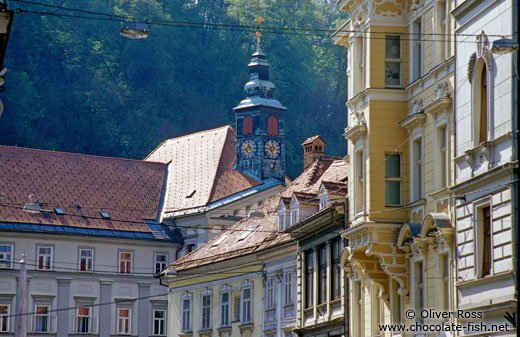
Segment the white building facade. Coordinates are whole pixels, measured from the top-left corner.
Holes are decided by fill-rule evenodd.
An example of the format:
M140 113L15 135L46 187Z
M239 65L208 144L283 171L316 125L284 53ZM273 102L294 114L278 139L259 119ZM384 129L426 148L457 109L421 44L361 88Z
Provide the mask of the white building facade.
M514 35L515 5L514 0L459 1L452 13L456 20L456 56L455 139L455 156L454 160L455 182L451 189L455 199L457 275L456 284L458 309L482 313L482 322L489 330L495 324L509 324L507 331L479 331L488 335L512 336L517 334L513 324L503 316L515 316L517 305L515 278L514 242L518 240L517 225L517 199L515 187L517 159L515 147L517 110L513 96L518 89L518 66L513 63L516 53L499 54L492 51L492 42L505 36L510 38ZM466 329L461 335L472 335L478 332Z

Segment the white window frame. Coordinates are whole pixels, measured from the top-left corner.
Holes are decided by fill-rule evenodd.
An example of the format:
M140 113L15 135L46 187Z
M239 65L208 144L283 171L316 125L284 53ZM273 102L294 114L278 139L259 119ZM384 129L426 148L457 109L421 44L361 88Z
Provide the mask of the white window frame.
M193 321L192 316L192 308L193 302L191 293L187 293L182 296L181 301L181 332L185 333L189 333L192 332ZM184 307L186 303L188 303L188 307Z
M363 337L364 335L364 285L361 279L357 278L352 280L352 295L353 319L354 337Z
M392 324L402 324L402 312L403 304L402 297L399 293L399 288L400 286L398 281L392 278L390 283L391 291L390 299L391 319Z
M6 307L5 313L0 312L0 332L9 332L10 324L10 304L6 304L2 303L1 302L0 307Z
M79 249L78 256L78 271L81 272L93 272L94 270L94 249L92 248L84 248L80 247ZM84 251L89 251L91 252L91 256L83 256L82 253ZM82 270L82 261L85 260L85 264L86 268L85 270ZM89 266L89 260L90 262L90 269Z
M322 187L318 195L319 201L319 210L321 210L326 208L330 205L330 201L329 196L325 189Z
M54 260L53 256L54 250L54 246L52 245L48 245L38 244L37 247L37 264L36 268L39 270L53 270L53 266ZM41 249L50 249L50 253L43 253L42 254Z
M412 274L413 294L413 307L415 312L419 313L427 307L427 301L426 292L427 286L426 273L426 263L422 256L419 258L413 259L412 264ZM420 315L416 315L415 322L423 324L424 320ZM421 269L417 269L419 265L421 265Z
M46 304L35 304L34 317L34 322L33 331L39 333L50 333L51 331L51 306ZM39 318L46 320L46 329L38 330L38 322ZM43 308L47 308L47 312L43 314L38 312L39 307Z
M291 208L290 215L291 219L290 224L290 226L292 226L296 225L299 221L299 208L295 207L297 208Z
M9 251L2 252L4 251L0 251L0 269L9 269L13 268L14 245L9 243L0 243L0 247L4 247Z
M410 28L412 31L410 42L411 60L410 83L420 78L423 74L423 55L424 51L423 44L423 23L422 16L419 16L411 23Z
M365 204L365 198L364 194L365 186L365 173L364 152L363 148L355 151L354 156L354 190L355 200L354 209L356 214L364 212Z
M121 335L130 335L132 330L132 309L127 307L118 307L117 310L117 329L116 334ZM121 316L121 311L123 310L128 310L128 317L125 317Z
M447 117L445 113L444 113L437 118L435 133L435 142L436 146L435 157L435 168L436 166L435 183L436 189L439 190L443 189L447 187L449 182L449 130L448 126Z
M293 293L294 289L293 284L293 272L294 271L290 270L284 272L284 304L285 306L289 306L294 304L293 301L294 294Z
M222 328L231 326L231 288L227 287L221 289L220 296L220 327ZM227 294L227 303L223 298L224 294Z
M154 253L154 274L158 275L159 273L165 269L168 265L168 254L166 253L161 252L158 252ZM164 261L158 261L158 257L160 256L162 256L164 257Z
M206 289L200 292L200 331L207 331L212 329L212 290ZM209 299L207 303L204 303L205 299Z
M402 87L403 77L403 64L402 66L403 60L402 39L400 35L390 34L389 34L385 36L385 87L392 88L400 88ZM400 57L398 58L393 58L387 57L386 48L386 39L389 37L399 37L399 47ZM386 79L387 75L387 71L388 65L388 64L392 63L398 63L399 65L399 84L388 84Z
M420 200L424 197L424 138L421 130L410 140L410 199L412 202ZM420 145L418 148L419 150L417 154L416 148L416 144Z
M397 177L387 177L386 166L385 164L385 205L388 206L402 206L403 199L402 194L403 196L403 186L402 182L403 178L402 169L402 160L403 156L399 153L385 153L385 163L386 165L387 156L398 156L399 158L399 176ZM388 188L388 184L387 186L386 182L399 182L399 202L396 204L390 204L386 198L386 191Z
M276 305L275 296L275 276L273 275L268 275L266 281L266 310L270 310L274 309Z
M449 0L438 0L435 5L435 32L441 41L437 41L437 42L433 44L435 52L436 58L436 65L441 63L448 58L448 49L449 31L449 10L448 8L449 4ZM443 21L442 14L445 16Z
M480 139L481 99L482 71L482 67L486 66L487 94L486 103L487 105L486 110L487 126L486 135L487 141L493 140L494 135L493 120L494 110L493 112L494 103L491 99L491 93L493 89L492 84L492 78L493 74L491 71L491 65L488 65L482 57L479 57L476 61L473 70L473 75L471 83L471 90L472 96L471 100L472 108L472 118L473 130L472 134L474 147L480 146Z
M253 285L248 282L242 286L241 292L240 311L240 321L242 325L251 324L253 323L253 307L252 303L254 294L253 293ZM244 294L246 290L249 290L249 298L245 298Z
M437 301L437 310L440 312L447 312L451 310L451 289L450 285L451 273L451 255L449 249L445 248L436 252L435 259L435 263L437 270L437 276L438 274L437 283L436 293ZM448 319L439 318L439 322L448 321Z
M118 253L118 270L119 274L125 274L123 275L132 274L133 266L133 251L129 250L119 250ZM130 258L128 259L124 259L122 258L122 254L130 254Z
M167 335L166 331L167 313L166 309L153 309L152 312L152 335L157 336L165 336ZM163 313L163 317L156 317L156 312L161 312ZM157 322L158 326L159 331L156 330L156 324Z
M78 305L76 311L76 315L75 320L76 318L75 329L75 333L83 333L88 334L92 332L92 307L84 305ZM80 331L80 326L83 326L80 324L80 320L86 320L87 322L86 327L86 331ZM80 309L88 309L88 315L80 314Z
M489 253L490 273L488 276L494 275L494 252L493 245L494 247L493 232L493 206L490 197L486 197L475 202L474 203L473 211L474 223L476 224L474 232L474 250L475 278L479 279L483 278L483 257L484 249L483 245L484 229L484 222L481 213L486 206L490 208L490 249Z

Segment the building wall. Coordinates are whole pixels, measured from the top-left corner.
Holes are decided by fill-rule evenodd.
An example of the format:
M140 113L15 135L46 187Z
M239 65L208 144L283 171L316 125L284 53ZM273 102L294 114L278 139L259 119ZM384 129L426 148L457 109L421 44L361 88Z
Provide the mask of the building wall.
M36 305L50 305L50 334L59 336L77 335L75 320L77 313L76 306L92 306L91 312L92 334L106 336L117 334L117 307L131 308L130 331L133 336L149 336L153 334L152 325L152 309L166 309L166 288L159 285L158 280L152 277L155 273L154 254L160 253L168 256L166 263L172 262L178 245L170 242L131 240L112 238L86 237L42 234L9 233L3 232L0 244L12 244L14 248L13 261L19 261L22 254L26 253L26 267L28 276L27 295L27 313L34 313ZM3 269L0 274L0 304L10 304L10 316L16 313L16 302L17 280L19 276L19 264L15 263L13 269ZM37 245L53 246L52 270L37 270ZM94 272L79 272L79 247L94 249ZM133 252L132 274L119 274L118 253L123 250ZM34 331L34 314L28 314L27 319L27 330L30 336ZM11 316L8 335L14 335L15 317ZM70 310L55 310L69 307Z
M511 162L515 160L513 150L513 126L512 105L513 83L518 80L513 73L512 54L494 54L490 51L493 40L513 34L513 1L460 1L460 7L454 13L457 21L456 33L460 35L456 44L456 81L457 89L455 113L456 134L455 145L455 180L454 193L458 196L455 209L456 218L457 276L457 293L459 309L478 310L485 313L484 323L489 326L493 323L508 323L503 317L505 311L515 312L513 298L515 291L513 276L513 224L514 197L510 181L514 180ZM487 138L485 142L481 142L478 135L480 119L479 98L481 82L478 77L484 64L487 70L487 103L488 117ZM485 249L483 235L487 221L480 212L487 206L490 210L490 249ZM486 251L490 256L489 276L483 266ZM510 330L502 335L515 335L515 330ZM462 335L472 333L466 330Z

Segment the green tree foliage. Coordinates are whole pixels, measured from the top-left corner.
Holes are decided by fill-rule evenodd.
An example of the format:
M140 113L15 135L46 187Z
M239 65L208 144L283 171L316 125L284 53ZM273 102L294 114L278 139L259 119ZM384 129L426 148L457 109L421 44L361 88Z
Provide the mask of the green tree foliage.
M65 17L59 15L69 13L59 9L43 8L55 16L30 13L16 14L4 63L11 71L7 75L5 92L0 94L5 106L0 122L0 144L121 157L143 158L164 139L218 126L234 123L233 107L244 97L243 86L248 78L247 64L255 44L254 32L241 29L201 29L186 25L170 26L152 25L150 36L147 40L128 40L117 34L122 23ZM341 135L346 123L344 103L346 99L345 49L333 45L328 37L300 34L266 33L262 36L262 46L271 65L271 77L277 88L276 97L287 107L286 122L288 175L294 177L302 170L301 143L309 136L320 134L328 142L327 154L341 156L345 154L346 144ZM263 26L316 29L334 28L342 19L332 0L187 0L179 1L143 0L93 0L89 1L49 0L45 3L97 12L170 21L252 25L252 20L259 15L267 19ZM12 2L10 6L42 11L37 5L22 5Z

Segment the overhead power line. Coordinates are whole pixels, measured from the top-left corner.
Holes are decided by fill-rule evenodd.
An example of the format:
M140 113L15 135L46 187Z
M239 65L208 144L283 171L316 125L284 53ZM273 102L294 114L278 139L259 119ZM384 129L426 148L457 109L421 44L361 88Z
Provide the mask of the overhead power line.
M320 37L328 37L338 30L325 28L305 28L283 27L265 26L259 27L254 25L232 24L200 22L142 18L126 15L86 10L79 8L74 8L32 1L22 0L10 0L26 5L39 6L61 10L80 14L71 14L41 11L29 9L17 8L17 13L24 13L73 18L120 22L123 21L134 21L145 22L151 25L170 26L211 30L246 31L251 32L259 30L263 33L272 34L281 34L300 35ZM411 36L411 38L402 38L402 40L439 42L453 42L452 37L477 37L477 34L458 34L454 35L441 33L387 32L369 32L358 30L354 30L340 29L339 32L367 34L369 39L386 39L385 35ZM424 36L443 37L446 39L424 39ZM487 35L490 37L507 37L510 35ZM457 42L465 42L476 43L477 41L462 40ZM413 38L414 34L421 38ZM382 35L380 38L376 35Z

